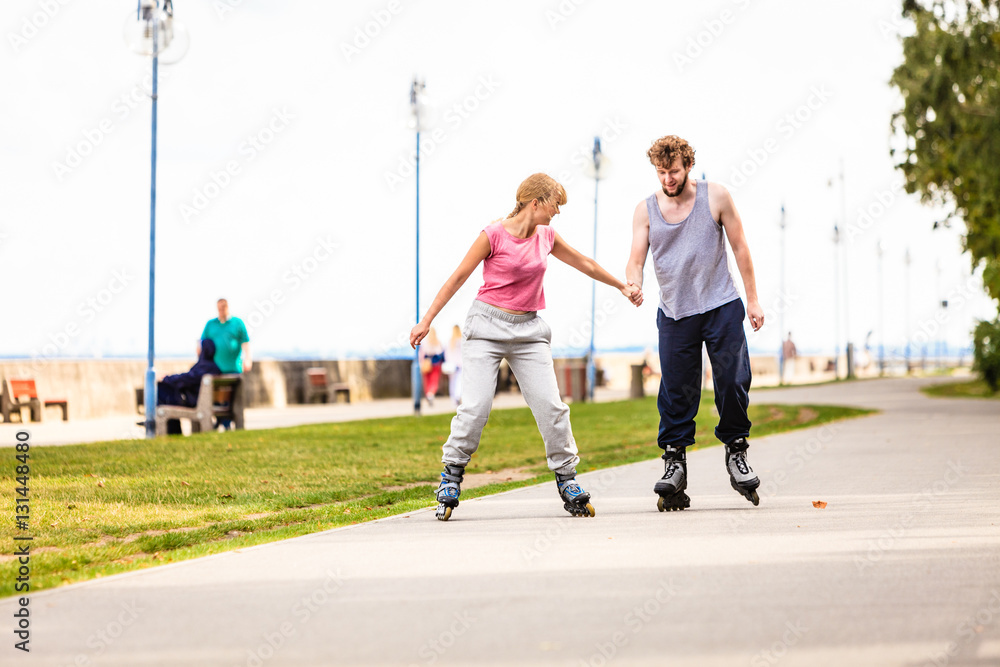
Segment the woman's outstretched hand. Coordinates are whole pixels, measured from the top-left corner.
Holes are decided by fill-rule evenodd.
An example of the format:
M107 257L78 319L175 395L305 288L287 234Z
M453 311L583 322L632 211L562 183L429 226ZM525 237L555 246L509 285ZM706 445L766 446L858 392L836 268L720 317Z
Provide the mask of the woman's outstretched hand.
M641 290L642 289L630 282L629 282L621 289L621 293L625 296L637 307L641 305L643 301L643 295Z
M411 330L410 337L410 341L411 347L415 349L418 344L425 338L428 333L430 326L422 321Z

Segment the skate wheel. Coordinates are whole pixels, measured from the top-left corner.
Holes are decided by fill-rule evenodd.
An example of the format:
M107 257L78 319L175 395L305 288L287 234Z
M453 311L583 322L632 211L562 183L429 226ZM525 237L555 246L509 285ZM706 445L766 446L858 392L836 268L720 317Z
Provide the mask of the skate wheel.
M590 517L594 517L596 514L595 508L589 503L587 503L585 507Z
M436 515L438 520L445 521L449 520L452 514L453 508L447 506L441 511L439 510Z
M754 506L759 506L759 498L758 494L755 490L751 490L749 494L748 498Z
M661 495L658 499L657 503L657 507L660 512L662 512L666 511L666 509L664 505L664 499Z

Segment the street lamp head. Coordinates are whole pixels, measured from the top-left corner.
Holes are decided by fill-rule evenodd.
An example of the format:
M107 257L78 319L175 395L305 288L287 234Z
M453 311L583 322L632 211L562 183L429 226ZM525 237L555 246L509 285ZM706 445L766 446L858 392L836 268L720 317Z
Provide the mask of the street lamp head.
M172 0L139 0L137 11L129 14L124 24L123 33L126 43L131 51L140 55L158 57L160 65L176 63L184 57L189 47L189 36L185 27L173 18L173 7Z
M426 85L424 80L414 76L411 86L410 93L410 117L408 123L409 128L417 132L422 132L427 130L432 125L430 116L431 108L425 91Z
M611 162L602 150L600 138L595 135L591 158L592 159L583 164L583 171L585 175L596 180L600 180L606 177L610 170Z

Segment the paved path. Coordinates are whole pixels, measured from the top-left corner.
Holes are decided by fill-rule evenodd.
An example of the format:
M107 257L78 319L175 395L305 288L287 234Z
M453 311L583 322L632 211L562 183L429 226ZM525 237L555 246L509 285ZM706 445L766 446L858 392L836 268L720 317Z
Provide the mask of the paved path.
M749 458L764 481L757 509L730 489L718 447L689 455L691 510L658 514L650 487L663 470L656 460L583 475L579 480L596 496L597 518L569 519L549 484L462 503L451 522L441 524L425 511L32 595L32 654L11 661L13 600L0 601L0 663L49 665L593 665L1000 665L1000 410L994 401L929 399L917 391L920 380L883 380L755 393L755 401L833 403L879 407L880 415L753 441Z

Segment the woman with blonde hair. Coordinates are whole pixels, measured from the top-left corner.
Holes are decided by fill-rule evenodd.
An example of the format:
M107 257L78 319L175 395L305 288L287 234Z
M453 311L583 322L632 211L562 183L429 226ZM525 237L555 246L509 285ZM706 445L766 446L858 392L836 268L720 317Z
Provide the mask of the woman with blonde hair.
M589 495L576 482L577 448L571 429L568 408L560 398L553 367L550 328L536 313L545 307L543 280L549 254L596 280L615 287L638 307L642 302L642 291L615 278L594 261L572 248L548 225L568 199L564 187L546 174L536 173L522 182L517 191L517 205L507 218L485 226L454 273L445 282L422 320L411 330L410 341L415 348L426 336L434 319L480 263L484 263L483 283L464 323L462 402L451 424L451 434L443 446L441 482L437 492L437 519L448 520L458 503L465 468L477 448L492 406L500 361L506 359L533 414L544 441L548 466L555 473L558 491L566 510L573 516L595 516Z
M433 407L433 401L438 391L445 354L435 330L430 328L425 343L421 345L420 356L420 362L425 396L429 404Z

